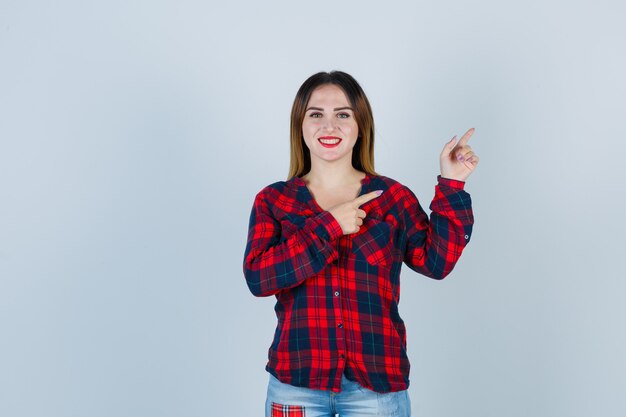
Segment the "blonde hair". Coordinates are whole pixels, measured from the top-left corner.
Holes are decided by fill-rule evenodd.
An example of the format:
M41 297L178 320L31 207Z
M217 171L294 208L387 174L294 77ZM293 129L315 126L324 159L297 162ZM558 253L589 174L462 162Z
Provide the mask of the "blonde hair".
M311 76L302 84L297 93L292 107L290 129L290 165L288 179L301 176L309 172L311 167L310 151L304 142L302 127L307 105L313 91L320 86L331 84L340 87L346 95L353 109L359 132L357 140L352 153L352 164L354 168L371 175L378 175L374 169L374 124L372 111L368 100L362 88L352 76L344 72L337 71L320 72Z

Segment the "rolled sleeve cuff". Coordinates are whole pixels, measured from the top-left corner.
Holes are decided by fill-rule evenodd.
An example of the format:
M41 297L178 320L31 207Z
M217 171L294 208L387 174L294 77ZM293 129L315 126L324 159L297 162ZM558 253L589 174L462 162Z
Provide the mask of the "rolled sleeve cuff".
M316 215L316 219L320 224L315 228L315 232L321 237L326 239L330 241L334 240L342 236L343 232L340 225L331 213L327 211L325 211L317 216Z
M463 181L446 178L445 178L440 175L437 177L438 183L438 185L441 186L462 190L464 189L465 182Z

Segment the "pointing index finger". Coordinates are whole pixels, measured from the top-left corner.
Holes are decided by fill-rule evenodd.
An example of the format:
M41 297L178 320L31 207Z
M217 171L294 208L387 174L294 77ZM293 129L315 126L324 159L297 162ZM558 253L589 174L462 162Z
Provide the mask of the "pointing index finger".
M356 207L359 207L364 204L376 198L381 195L383 191L381 190L377 190L358 197L353 201L356 205Z
M465 146L473 134L475 130L475 128L470 128L461 138L457 144L457 146Z

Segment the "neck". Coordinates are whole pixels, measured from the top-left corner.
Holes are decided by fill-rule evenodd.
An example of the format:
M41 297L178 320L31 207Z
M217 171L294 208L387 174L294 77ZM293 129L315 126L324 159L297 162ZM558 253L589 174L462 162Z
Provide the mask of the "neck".
M331 188L348 184L364 179L364 174L356 169L351 165L351 161L342 164L330 163L326 161L312 160L311 163L311 169L303 178L307 184L318 185L328 188Z

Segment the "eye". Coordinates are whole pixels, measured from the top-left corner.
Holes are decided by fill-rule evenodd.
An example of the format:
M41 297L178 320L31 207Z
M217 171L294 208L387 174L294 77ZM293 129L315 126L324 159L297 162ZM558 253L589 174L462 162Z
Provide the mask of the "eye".
M346 113L340 113L336 116L339 118L346 119L350 117L350 114Z
M320 118L322 117L322 113L318 112L314 112L309 114L309 117L316 118Z

